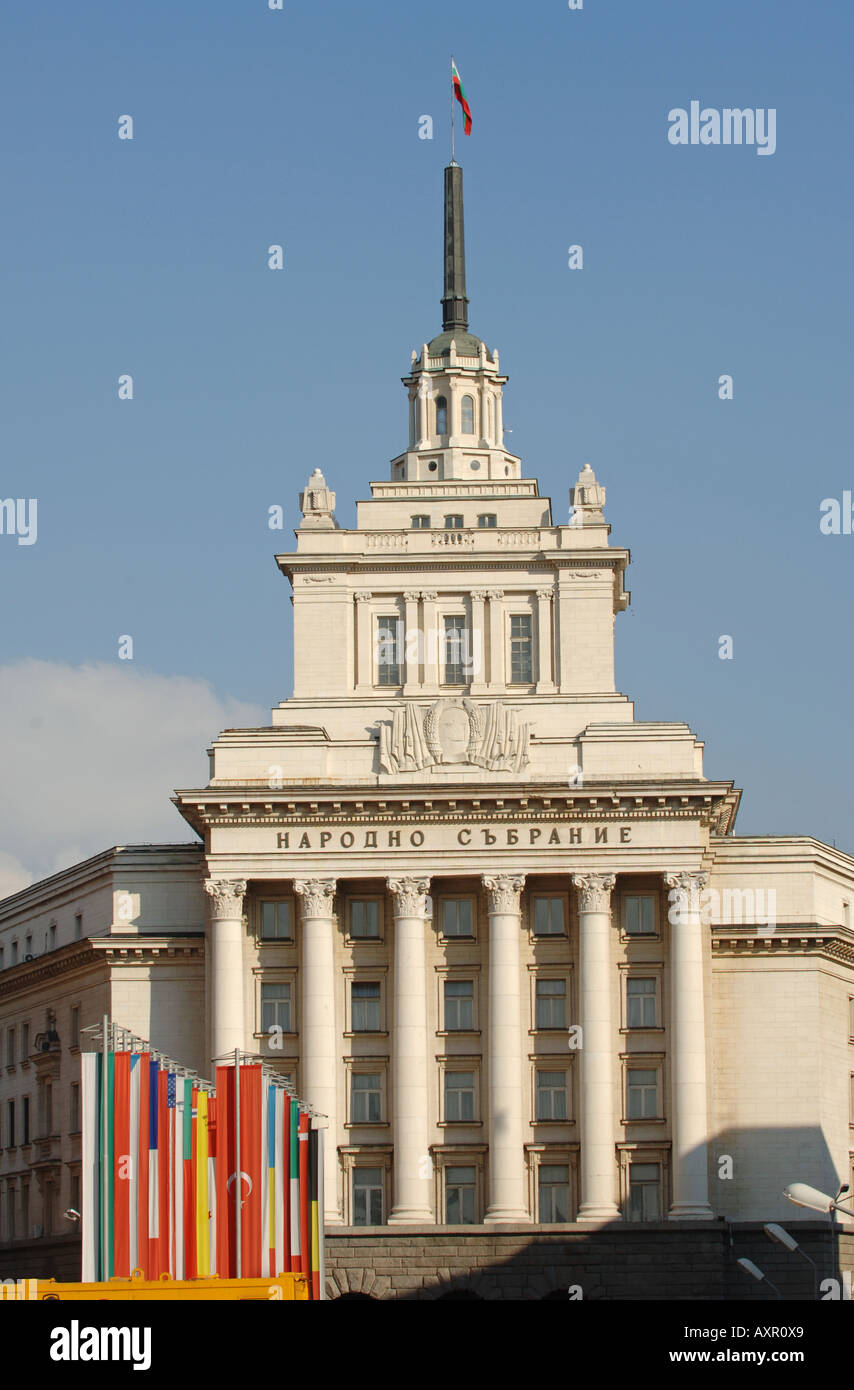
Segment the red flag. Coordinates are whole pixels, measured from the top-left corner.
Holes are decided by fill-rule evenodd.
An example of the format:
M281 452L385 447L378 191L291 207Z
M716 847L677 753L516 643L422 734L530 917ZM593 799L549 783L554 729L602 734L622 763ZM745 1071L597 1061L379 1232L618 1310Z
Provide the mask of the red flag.
M471 133L472 125L472 116L468 101L457 69L452 58L452 79L455 95L463 109L464 115L464 131L467 136Z
M130 1277L130 1166L135 1160L130 1150L130 1052L121 1051L114 1054L113 1173L114 1207L114 1252L113 1273L117 1276Z
M234 1203L230 1195L235 1183L229 1188L229 1178L235 1171L235 1110L234 1067L217 1066L216 1147L216 1191L217 1213L216 1236L216 1272L222 1278L236 1277Z
M262 1241L267 1241L267 1233L262 1230L262 1164L265 1160L262 1150L262 1072L259 1064L240 1067L240 1141L241 1155L240 1172L232 1190L232 1201L241 1201L241 1221L242 1277L262 1277L261 1253Z
M300 1111L298 1136L299 1144L299 1196L301 1263L302 1272L310 1276L311 1268L311 1231L309 1173L309 1140L310 1118L307 1113Z

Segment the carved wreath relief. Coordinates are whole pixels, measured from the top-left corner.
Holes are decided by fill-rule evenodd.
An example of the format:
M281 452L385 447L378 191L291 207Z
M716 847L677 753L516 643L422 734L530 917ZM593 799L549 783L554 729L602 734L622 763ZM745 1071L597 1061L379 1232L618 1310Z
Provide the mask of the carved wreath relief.
M427 707L407 703L394 709L392 720L378 723L380 768L387 773L420 770L433 765L469 764L492 770L520 772L529 762L530 724L519 720L517 711L498 701L477 705L465 697L461 699L439 699Z

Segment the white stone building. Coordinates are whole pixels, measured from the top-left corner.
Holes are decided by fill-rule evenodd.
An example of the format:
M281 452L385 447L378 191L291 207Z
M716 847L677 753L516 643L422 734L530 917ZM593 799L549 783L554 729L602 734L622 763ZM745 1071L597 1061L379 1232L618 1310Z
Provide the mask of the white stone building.
M303 490L296 550L276 557L294 592L294 696L274 709L270 728L227 730L213 744L209 785L176 793L176 804L203 844L114 850L0 903L0 1203L0 1238L58 1222L42 1203L32 1220L32 1179L59 1196L53 1213L75 1197L75 1022L112 1017L203 1072L234 1047L266 1055L328 1119L325 1186L327 1227L515 1226L791 1218L781 1189L796 1178L828 1190L852 1179L854 1156L854 859L811 838L734 836L739 791L703 776L703 747L686 724L635 721L632 702L614 688L614 619L626 606L627 551L610 545L604 489L586 464L560 516L504 446L499 355L468 331L460 168L446 169L444 332L413 354L408 376L408 443L346 528L335 517L335 496L318 468ZM61 1056L59 1117L19 1138L23 1100L44 1086L35 1034L51 1037Z

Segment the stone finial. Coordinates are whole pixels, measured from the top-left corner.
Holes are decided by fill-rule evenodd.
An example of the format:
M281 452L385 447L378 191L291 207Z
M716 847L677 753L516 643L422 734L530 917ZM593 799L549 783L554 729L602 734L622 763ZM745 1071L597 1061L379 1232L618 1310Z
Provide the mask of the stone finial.
M300 506L303 518L300 528L332 529L337 527L334 512L336 494L328 488L322 471L316 467L300 497Z
M570 489L570 503L572 510L570 524L574 526L596 524L602 524L604 519L602 510L606 499L606 489L597 482L595 474L590 464L586 463L580 473L576 485Z

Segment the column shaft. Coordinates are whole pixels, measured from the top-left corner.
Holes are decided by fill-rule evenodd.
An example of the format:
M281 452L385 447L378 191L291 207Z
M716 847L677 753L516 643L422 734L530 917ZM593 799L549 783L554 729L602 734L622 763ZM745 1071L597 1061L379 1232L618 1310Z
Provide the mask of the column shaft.
M531 1217L527 1205L524 1161L520 957L521 916L520 894L525 882L522 875L483 876L483 883L489 894L489 920L488 1083L489 1201L484 1223L529 1222Z
M581 1028L580 1069L580 1129L581 1197L577 1220L600 1223L619 1219L615 1138L614 1034L612 1012L611 922L610 897L615 881L613 874L573 874L573 883L579 891L580 927L579 957L580 971L579 991Z
M210 966L211 1059L221 1058L237 1049L246 1050L246 1037L244 1007L243 922L243 900L247 885L245 880L222 880L209 878L204 881L208 898Z
M388 886L394 897L394 1002L392 1080L394 1152L394 1197L389 1223L433 1223L429 1153L427 1017L426 1013L427 991L425 943L425 900L430 880L407 877L388 880Z
M665 874L665 882L671 890L670 933L670 992L671 1002L670 1057L672 1088L672 1204L667 1218L671 1220L712 1220L713 1215L709 1202L707 1146L708 1122L706 1065L707 1061L704 1002L703 939L700 911L700 893L707 880L703 873Z
M336 1024L333 898L336 880L316 878L294 882L295 892L301 901L301 1007L299 1024L301 1073L299 1090L302 1097L328 1118L324 1147L324 1218L327 1223L340 1223L338 1143L338 1032Z

